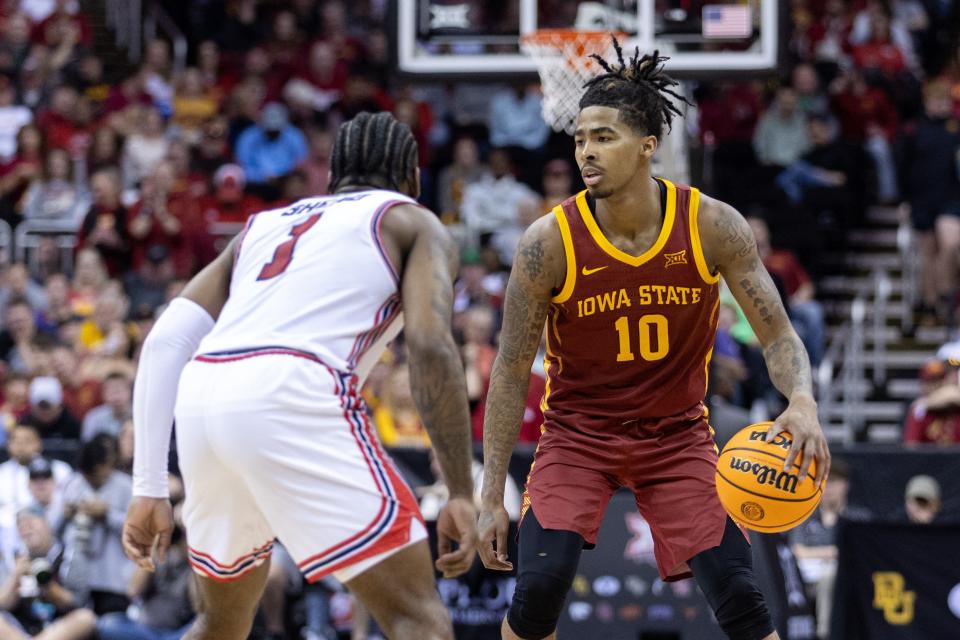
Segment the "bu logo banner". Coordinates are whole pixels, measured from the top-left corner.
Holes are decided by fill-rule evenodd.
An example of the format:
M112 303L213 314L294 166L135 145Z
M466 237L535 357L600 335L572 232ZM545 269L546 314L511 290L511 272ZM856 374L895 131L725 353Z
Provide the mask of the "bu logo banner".
M838 534L839 563L836 583L831 637L847 640L944 640L960 637L960 611L953 611L951 605L952 592L960 582L960 562L956 561L956 542L960 537L960 525L916 525L842 521Z
M902 574L894 571L873 573L874 593L874 607L883 611L885 621L892 625L906 625L913 621L914 615L914 603L916 596L915 592L905 590L905 580Z

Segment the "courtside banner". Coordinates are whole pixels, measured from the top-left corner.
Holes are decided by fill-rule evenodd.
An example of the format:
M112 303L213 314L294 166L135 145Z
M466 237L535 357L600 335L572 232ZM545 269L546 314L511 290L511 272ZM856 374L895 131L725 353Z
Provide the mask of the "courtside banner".
M932 525L886 524L842 521L838 534L839 561L831 637L847 640L954 640L960 637L960 525Z

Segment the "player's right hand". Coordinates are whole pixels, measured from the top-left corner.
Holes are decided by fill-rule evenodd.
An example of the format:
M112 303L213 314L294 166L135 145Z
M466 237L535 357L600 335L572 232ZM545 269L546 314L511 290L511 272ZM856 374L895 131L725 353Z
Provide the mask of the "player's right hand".
M123 528L122 537L123 548L127 556L140 567L149 571L155 571L154 551L158 562L164 562L170 543L174 525L173 510L169 500L165 499L136 496L131 501Z
M471 499L454 497L449 500L439 512L437 520L438 548L438 557L435 563L436 569L442 572L445 578L452 578L467 572L474 562L477 544L476 510ZM458 546L454 551L452 542L457 542Z
M480 513L478 524L480 538L479 545L479 553L484 566L489 570L510 571L514 568L508 557L507 553L510 518L502 503L496 506L484 505Z

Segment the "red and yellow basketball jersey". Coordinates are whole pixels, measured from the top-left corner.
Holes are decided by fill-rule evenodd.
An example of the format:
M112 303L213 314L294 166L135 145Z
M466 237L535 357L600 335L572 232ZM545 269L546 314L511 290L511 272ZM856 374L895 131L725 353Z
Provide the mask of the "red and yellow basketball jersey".
M708 368L715 337L719 302L719 276L711 273L703 255L697 225L699 190L659 180L665 191L665 210L661 232L651 248L639 256L628 255L610 243L599 227L586 190L565 201L553 209L561 231L567 264L564 287L552 300L547 319L547 385L543 400L545 421L589 429L594 424L683 415L691 419L702 416Z

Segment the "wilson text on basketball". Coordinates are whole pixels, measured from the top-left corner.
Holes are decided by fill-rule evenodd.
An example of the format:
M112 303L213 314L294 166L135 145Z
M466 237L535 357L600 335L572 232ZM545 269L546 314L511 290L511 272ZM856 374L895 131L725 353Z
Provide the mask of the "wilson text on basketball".
M795 494L798 482L798 476L778 469L774 467L735 457L731 457L730 464L730 468L739 472L756 476L756 479L759 484L768 484L775 487L780 490Z

